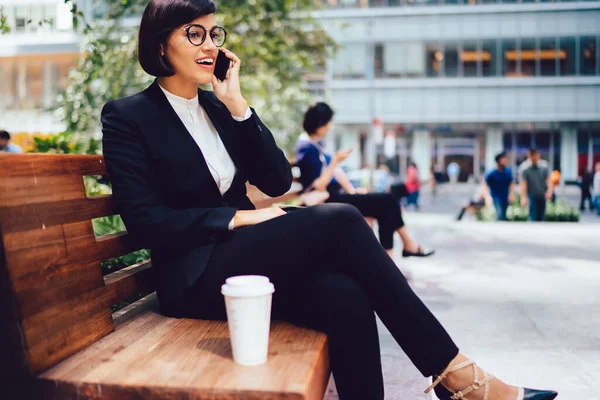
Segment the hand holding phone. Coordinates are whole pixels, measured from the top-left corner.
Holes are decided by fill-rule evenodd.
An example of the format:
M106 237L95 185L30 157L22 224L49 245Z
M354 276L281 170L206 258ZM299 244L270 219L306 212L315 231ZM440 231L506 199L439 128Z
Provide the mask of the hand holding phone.
M350 148L352 149L344 150L338 150L333 157L333 159L336 163L340 163L346 160L351 153L353 152L354 148Z

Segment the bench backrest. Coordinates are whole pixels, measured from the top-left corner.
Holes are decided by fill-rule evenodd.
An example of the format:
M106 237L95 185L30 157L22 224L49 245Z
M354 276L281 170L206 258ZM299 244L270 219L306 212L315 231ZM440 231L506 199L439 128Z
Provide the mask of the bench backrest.
M125 232L95 237L91 219L117 214L110 195L87 197L83 176L107 175L103 156L31 154L20 155L0 154L0 298L2 310L0 325L0 344L3 350L0 357L0 370L18 369L21 374L33 375L52 366L111 332L114 328L110 307L139 293L152 291L151 262L148 260L103 276L100 263L138 250L131 245ZM298 196L298 189L278 198L268 198L254 187L249 187L249 195L258 208L266 207L276 202L286 201Z
M111 332L114 328L110 307L141 291L151 289L150 262L146 261L103 277L100 263L136 250L130 245L125 232L98 237L94 235L91 219L115 214L111 195L86 197L83 176L107 174L103 156L28 154L24 155L2 154L0 160L0 267L2 314L2 347L6 349L1 357L13 369L18 367L29 374L34 374L48 368Z

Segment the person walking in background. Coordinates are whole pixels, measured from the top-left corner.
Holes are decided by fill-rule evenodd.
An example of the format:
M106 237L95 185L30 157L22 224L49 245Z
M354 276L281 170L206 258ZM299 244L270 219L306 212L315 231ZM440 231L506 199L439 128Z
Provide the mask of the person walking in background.
M560 179L561 175L559 170L553 170L551 174L551 179L553 186L555 190L553 191L552 196L551 202L554 203L556 202L556 189L560 183Z
M414 205L416 211L420 211L419 202L420 185L417 167L415 163L411 161L407 170L407 176L405 181L405 185L407 189L408 193L406 200L406 206Z
M580 204L580 210L582 213L585 209L585 203L587 199L590 211L593 211L594 205L592 201L591 188L593 181L593 176L591 172L584 168L580 182L581 195Z
M433 200L437 195L437 180L435 174L435 170L433 166L430 168L429 175L429 181L431 193Z
M521 203L523 207L529 206L529 219L532 221L543 221L545 216L546 200L551 200L554 189L547 166L542 168L539 164L540 158L540 154L535 148L529 150L531 162L530 166L524 170L521 182Z
M489 187L485 183L481 183L483 184L478 185L476 190L474 194L469 201L465 206L461 208L457 217L457 221L461 221L465 213L475 214L476 212L480 211L487 205L493 202L489 194Z
M532 165L531 154L531 149L528 149L526 153L526 160L522 162L519 166L517 170L518 176L518 181L521 182L523 177L523 172ZM537 163L538 167L542 168L546 168L549 169L549 163L541 158L541 153L539 159Z
M496 212L497 221L507 221L506 213L509 205L514 199L514 186L512 172L507 166L507 155L503 152L495 157L497 167L488 174L485 181L488 187Z
M595 173L593 181L593 189L592 191L594 203L596 209L597 215L599 215L600 217L600 162L598 162L595 166Z
M460 166L455 162L451 162L447 167L447 174L451 183L453 184L457 183L460 172Z
M4 130L0 130L0 152L17 153L17 154L22 153L22 151L21 147L15 144L11 143L10 142L11 136L8 132Z

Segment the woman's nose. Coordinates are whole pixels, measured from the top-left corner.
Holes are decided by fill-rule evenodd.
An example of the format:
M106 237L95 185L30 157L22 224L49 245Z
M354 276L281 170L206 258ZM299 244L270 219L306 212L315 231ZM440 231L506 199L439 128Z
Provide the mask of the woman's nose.
M208 53L210 52L214 52L215 49L217 49L217 47L214 43L210 35L211 34L207 34L207 37L201 47L203 51Z

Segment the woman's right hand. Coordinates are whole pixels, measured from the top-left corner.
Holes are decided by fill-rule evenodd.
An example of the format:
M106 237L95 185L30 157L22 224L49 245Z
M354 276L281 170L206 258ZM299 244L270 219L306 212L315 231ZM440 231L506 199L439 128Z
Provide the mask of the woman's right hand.
M249 226L261 223L278 217L286 214L287 213L278 207L271 207L262 209L254 210L243 210L237 211L234 217L234 229L246 226Z
M354 149L350 149L348 150L338 150L333 157L332 161L338 164L346 160L350 154L351 154Z

